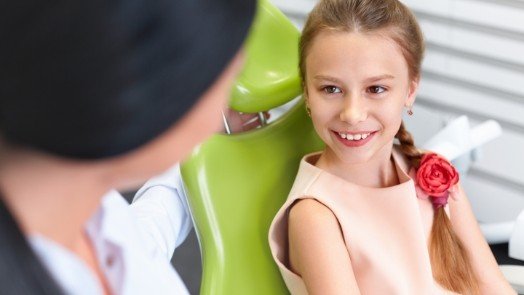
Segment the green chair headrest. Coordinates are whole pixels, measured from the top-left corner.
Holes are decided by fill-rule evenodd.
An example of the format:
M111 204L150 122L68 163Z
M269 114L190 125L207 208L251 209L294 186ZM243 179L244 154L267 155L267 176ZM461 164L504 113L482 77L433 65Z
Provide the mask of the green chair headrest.
M284 14L267 0L259 0L259 5L251 32L246 42L246 63L235 84L230 102L230 107L237 111L253 113L268 110L284 104L298 96L302 92L298 68L298 46L300 33Z

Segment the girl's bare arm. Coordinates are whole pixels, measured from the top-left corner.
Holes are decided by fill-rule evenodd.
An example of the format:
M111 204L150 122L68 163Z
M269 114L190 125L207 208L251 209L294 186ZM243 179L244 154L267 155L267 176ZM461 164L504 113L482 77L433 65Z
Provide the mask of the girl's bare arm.
M297 202L292 208L289 217L289 241L290 263L291 269L296 273L301 276L304 281L309 294L314 295L360 294L355 278L348 253L338 221L332 211L321 203L313 199L305 199Z

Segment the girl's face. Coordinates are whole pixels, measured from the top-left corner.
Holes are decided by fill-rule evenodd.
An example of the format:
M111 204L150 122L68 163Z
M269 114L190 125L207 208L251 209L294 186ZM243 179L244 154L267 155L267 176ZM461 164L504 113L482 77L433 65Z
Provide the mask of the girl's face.
M326 144L327 151L334 153L339 160L349 164L364 163L391 146L394 138L400 126L404 107L413 104L419 80L410 81L407 63L398 45L385 34L370 34L324 31L315 37L306 60L306 79L305 83L312 120L317 133Z

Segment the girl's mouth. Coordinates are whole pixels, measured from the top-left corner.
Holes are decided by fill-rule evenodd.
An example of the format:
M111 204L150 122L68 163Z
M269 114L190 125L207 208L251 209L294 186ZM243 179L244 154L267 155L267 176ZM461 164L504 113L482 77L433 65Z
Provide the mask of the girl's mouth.
M332 131L334 135L338 138L338 140L346 146L351 147L359 147L364 145L368 142L373 138L376 131L365 131L357 133L348 133L342 132Z

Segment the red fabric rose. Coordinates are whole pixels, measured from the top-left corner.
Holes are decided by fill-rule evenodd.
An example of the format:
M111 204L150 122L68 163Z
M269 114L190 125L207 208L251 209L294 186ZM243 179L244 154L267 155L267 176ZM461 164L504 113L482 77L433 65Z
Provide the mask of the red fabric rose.
M451 164L451 163L444 158L434 153L427 153L422 157L420 165L416 173L416 179L417 185L424 194L430 197L433 204L436 208L443 206L448 203L447 202L450 190L452 190L454 185L458 183L459 179L459 175L455 168Z

